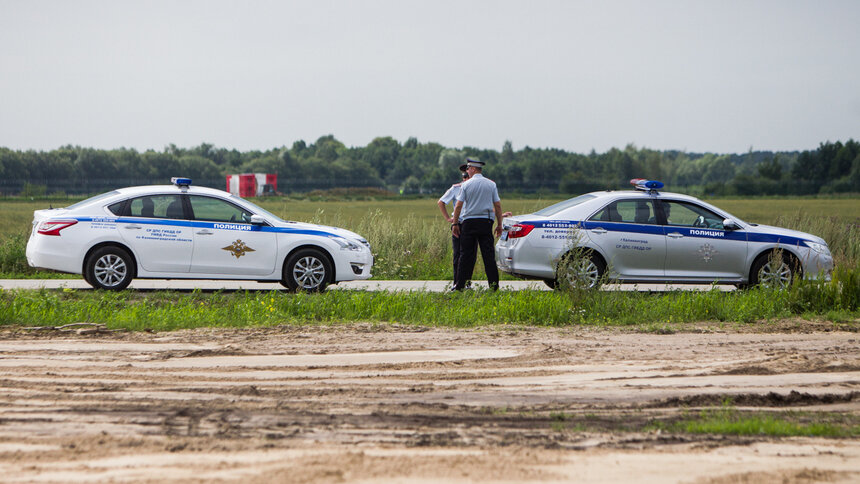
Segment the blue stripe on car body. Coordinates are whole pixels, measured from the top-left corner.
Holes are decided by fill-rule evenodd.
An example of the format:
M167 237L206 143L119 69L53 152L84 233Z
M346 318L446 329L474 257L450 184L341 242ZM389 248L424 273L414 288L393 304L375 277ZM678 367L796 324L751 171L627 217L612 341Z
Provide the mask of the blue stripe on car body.
M70 217L80 222L100 222L133 223L151 225L162 225L179 227L202 228L207 228L223 230L266 232L281 233L295 235L308 235L332 238L339 238L340 236L330 233L318 230L300 229L295 229L283 227L275 227L258 225L217 222L163 219L118 217L119 218L101 217Z
M747 231L728 231L715 229L675 226L669 225L633 224L620 222L560 220L552 221L520 221L516 223L532 225L536 228L581 228L587 230L602 228L608 231L614 231L658 235L662 235L671 231L680 233L686 237L707 238L717 238L731 240L788 245L793 246L804 244L807 240L793 236L772 234Z

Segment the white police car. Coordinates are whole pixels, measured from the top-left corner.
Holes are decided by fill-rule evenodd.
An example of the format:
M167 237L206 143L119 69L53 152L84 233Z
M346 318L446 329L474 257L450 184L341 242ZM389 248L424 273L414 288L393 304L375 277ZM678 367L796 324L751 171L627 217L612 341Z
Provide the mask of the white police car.
M833 267L833 261L826 242L819 237L798 231L749 223L691 196L657 191L664 186L661 182L639 179L633 179L637 190L592 192L553 205L534 213L503 219L503 235L496 246L497 264L502 271L524 278L542 279L554 288L563 277L578 286L595 287L604 278L618 282L727 283L742 286L759 284L782 288L798 277L829 277ZM583 256L571 258L572 264L560 264L566 255L575 253Z
M32 232L25 252L30 266L83 275L84 279L95 288L120 290L124 288L135 278L229 279L280 282L290 290L321 291L329 284L341 281L370 278L373 259L368 241L356 234L340 228L286 221L247 201L219 190L191 186L191 179L174 177L173 185L129 187L102 194L64 208L35 211Z

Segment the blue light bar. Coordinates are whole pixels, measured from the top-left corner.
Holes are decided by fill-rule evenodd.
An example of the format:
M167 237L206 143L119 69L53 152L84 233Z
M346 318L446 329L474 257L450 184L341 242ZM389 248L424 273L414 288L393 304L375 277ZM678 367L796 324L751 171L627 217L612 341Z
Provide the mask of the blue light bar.
M171 183L179 187L187 187L191 185L192 181L190 178L176 177L172 177L171 179Z
M646 190L651 191L660 189L664 187L664 185L662 182L654 180L650 180L639 178L634 179L630 179L630 183L634 185L636 189L642 190Z

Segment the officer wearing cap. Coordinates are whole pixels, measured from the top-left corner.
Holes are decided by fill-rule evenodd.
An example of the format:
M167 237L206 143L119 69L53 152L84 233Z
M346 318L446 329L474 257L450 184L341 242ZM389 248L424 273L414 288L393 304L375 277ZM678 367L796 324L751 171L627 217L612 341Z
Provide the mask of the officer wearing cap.
M447 208L448 203L456 200L456 196L460 193L462 182L452 185L437 202L439 208L447 222L451 224L452 232L455 224L455 219L448 213ZM460 246L460 238L452 234L453 268L454 283L456 283L461 253ZM467 171L467 166L465 163L459 166L463 182L469 179L469 175Z
M495 291L499 287L499 276L495 261L494 238L501 235L502 210L496 184L482 175L484 163L476 158L467 158L466 162L469 179L461 185L456 204L453 217L455 225L452 231L455 237L460 237L460 262L453 290L464 290L467 280L471 279L477 256L478 246L480 248L489 287ZM493 228L494 219L496 224L494 232Z

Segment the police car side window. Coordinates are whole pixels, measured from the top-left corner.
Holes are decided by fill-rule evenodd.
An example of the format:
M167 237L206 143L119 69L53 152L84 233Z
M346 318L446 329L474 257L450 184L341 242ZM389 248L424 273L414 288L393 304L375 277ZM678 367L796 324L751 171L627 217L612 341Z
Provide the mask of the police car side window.
M190 200L195 220L202 220L220 222L231 222L246 223L250 221L251 213L237 206L225 201L211 197L197 196L191 196Z
M621 218L617 210L617 202L613 202L608 205L593 215L589 220L592 221L615 222L622 222Z
M163 218L180 219L184 218L181 199L179 195L151 195L132 199L129 203L126 212L131 216L149 218Z
M657 224L653 201L649 200L619 200L611 203L598 212L589 219L591 221L600 221L644 224Z
M667 225L717 229L722 230L724 229L722 217L704 208L694 204L674 201L663 201L663 207L667 221Z
M123 201L112 204L108 206L108 210L115 215L120 216L124 215L123 214L123 208L124 210L126 204L126 200L123 200Z

